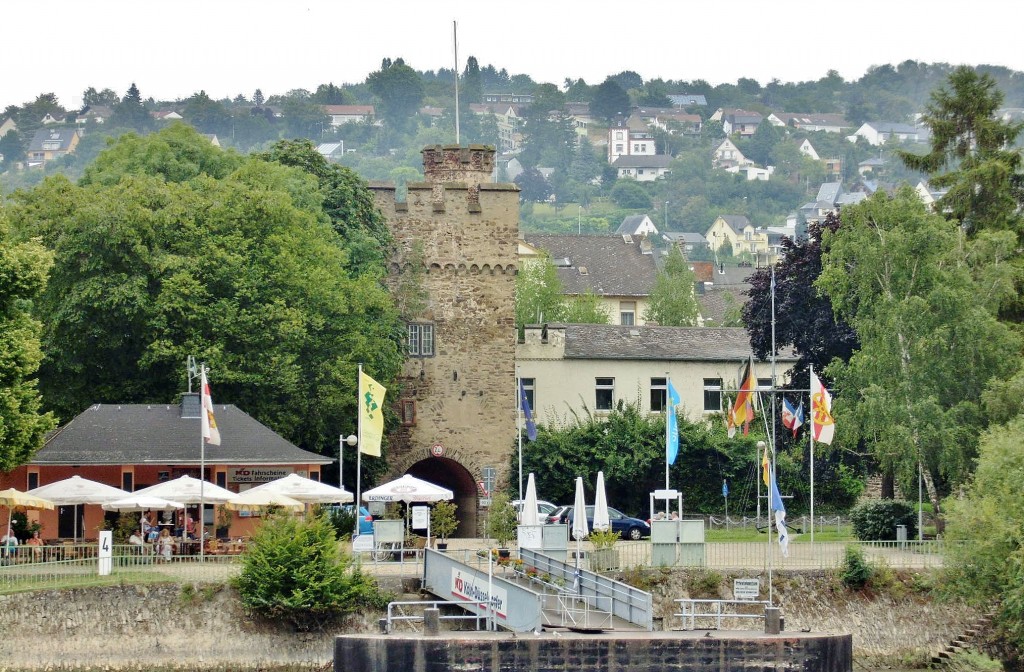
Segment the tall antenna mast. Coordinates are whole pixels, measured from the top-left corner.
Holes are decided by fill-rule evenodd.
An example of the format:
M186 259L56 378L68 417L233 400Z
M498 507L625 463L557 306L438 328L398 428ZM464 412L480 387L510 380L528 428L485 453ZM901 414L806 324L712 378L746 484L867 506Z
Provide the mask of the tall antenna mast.
M460 144L460 121L459 98L459 90L458 86L459 74L459 65L457 41L457 22L453 20L453 37L454 61L455 97L455 121L456 145Z

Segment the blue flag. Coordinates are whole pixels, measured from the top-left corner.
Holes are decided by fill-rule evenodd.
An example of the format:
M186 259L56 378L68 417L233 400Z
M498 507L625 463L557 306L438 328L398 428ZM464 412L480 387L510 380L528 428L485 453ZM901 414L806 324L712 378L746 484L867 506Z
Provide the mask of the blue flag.
M679 448L679 438L678 425L675 407L681 401L678 393L675 389L670 380L667 380L667 394L666 421L666 460L669 465L673 465L677 459Z
M729 490L728 488L727 481L723 480L722 491L723 498L724 497L728 497Z
M537 440L537 430L536 425L533 419L532 413L523 383L521 378L519 381L520 395L520 405L526 421L527 438L531 441Z

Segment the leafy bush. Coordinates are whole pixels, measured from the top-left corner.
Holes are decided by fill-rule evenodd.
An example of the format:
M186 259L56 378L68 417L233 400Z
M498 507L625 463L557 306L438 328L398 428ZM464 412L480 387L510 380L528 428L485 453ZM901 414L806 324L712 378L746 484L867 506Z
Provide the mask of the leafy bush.
M907 502L891 500L869 500L859 505L852 510L850 515L854 534L857 539L868 541L896 539L896 526L901 525L907 525L908 540L917 536L917 517L913 505Z
M271 619L290 622L302 630L323 626L337 621L347 614L364 607L382 608L388 600L379 591L373 578L362 573L349 555L343 553L336 539L334 528L324 515L305 518L273 515L262 523L242 557L242 571L232 582L239 591L243 605L258 614Z
M865 586L872 576L873 570L866 560L862 550L856 546L850 545L845 548L845 554L843 563L840 568L840 578L844 586L853 590L859 590Z
M356 509L353 507L346 508L342 507L334 507L327 510L328 519L335 532L337 539L346 539L351 538L356 522L355 513Z

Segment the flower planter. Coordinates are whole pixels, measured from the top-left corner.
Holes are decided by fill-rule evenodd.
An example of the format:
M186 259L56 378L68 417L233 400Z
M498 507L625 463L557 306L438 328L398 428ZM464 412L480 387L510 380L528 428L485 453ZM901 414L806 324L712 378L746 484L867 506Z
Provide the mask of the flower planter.
M591 571L600 572L611 570L619 568L620 560L618 551L613 548L602 548L591 551L589 555Z

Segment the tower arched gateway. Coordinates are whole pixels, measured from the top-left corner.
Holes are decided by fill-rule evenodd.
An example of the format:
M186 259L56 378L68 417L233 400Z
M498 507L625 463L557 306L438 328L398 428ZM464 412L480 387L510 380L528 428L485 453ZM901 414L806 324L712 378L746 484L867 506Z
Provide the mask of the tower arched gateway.
M407 324L408 358L392 400L402 421L400 429L388 436L392 477L407 472L456 491L460 522L458 537L478 534L479 502L478 483L504 480L516 431L515 345L516 336L514 311L519 209L518 186L492 182L495 152L492 146L429 146L422 151L426 181L408 183L406 200L397 202L395 185L371 184L377 206L387 219L395 241L388 282Z

